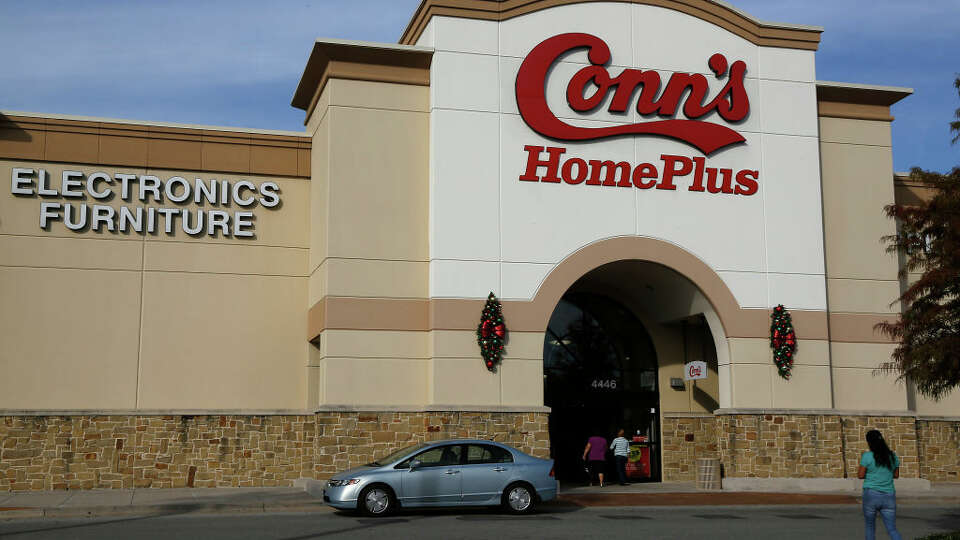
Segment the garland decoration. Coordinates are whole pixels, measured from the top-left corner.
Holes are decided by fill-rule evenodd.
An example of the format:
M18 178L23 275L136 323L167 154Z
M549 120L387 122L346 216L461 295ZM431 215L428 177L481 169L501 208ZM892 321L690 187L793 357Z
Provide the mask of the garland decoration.
M480 347L482 356L489 371L495 372L504 352L504 347L507 330L503 317L501 304L493 292L490 292L486 301L479 324L476 331L477 342Z
M796 336L792 324L791 315L783 305L777 305L773 310L771 328L770 346L773 350L773 359L778 368L779 375L783 378L789 380L791 376L791 371L797 346Z

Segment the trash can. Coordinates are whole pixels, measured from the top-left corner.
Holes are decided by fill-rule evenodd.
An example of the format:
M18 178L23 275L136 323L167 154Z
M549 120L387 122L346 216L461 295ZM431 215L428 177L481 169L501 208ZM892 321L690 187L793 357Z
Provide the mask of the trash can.
M720 460L717 458L697 458L696 488L702 490L721 490L721 477Z

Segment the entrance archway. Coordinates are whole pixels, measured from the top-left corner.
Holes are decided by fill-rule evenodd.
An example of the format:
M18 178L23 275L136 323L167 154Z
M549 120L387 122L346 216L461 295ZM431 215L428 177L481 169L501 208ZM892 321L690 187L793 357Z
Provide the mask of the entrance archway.
M679 272L658 263L641 260L619 260L591 269L570 285L554 306L544 337L544 404L551 408L550 421L551 453L557 464L557 474L562 482L579 483L587 480L581 461L586 440L597 434L610 441L620 427L626 430L628 439L634 440L628 473L633 481L659 481L663 478L661 465L667 457L661 445L663 414L711 413L719 407L720 390L717 340L725 344L725 335L715 336L709 318L720 321L698 286ZM708 364L708 379L694 384L682 382L684 362L701 359Z

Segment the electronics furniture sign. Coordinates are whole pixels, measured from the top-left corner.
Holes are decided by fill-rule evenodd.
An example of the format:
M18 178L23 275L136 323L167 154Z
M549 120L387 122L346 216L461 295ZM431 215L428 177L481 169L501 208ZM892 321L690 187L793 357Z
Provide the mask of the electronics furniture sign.
M164 179L152 175L95 172L87 174L77 171L63 170L59 189L52 187L45 169L12 168L11 194L22 197L40 197L39 224L41 229L48 230L54 222L62 222L67 229L79 233L88 231L151 234L163 233L173 236L178 229L191 236L250 238L255 238L254 209L257 205L270 209L280 205L280 187L274 182L264 182L258 185L246 180L234 181L196 178L193 182L177 175ZM136 206L166 202L180 205L195 204L199 206L209 205L211 209L193 208ZM115 207L105 204L116 197L135 205ZM231 211L226 209L233 205L237 208Z

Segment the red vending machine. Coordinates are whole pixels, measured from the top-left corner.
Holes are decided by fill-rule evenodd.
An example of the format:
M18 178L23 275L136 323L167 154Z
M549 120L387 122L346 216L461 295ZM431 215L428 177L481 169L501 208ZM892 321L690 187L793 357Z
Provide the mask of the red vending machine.
M651 478L651 448L646 436L638 436L633 437L629 450L629 455L626 470L627 477L631 480L645 480Z

